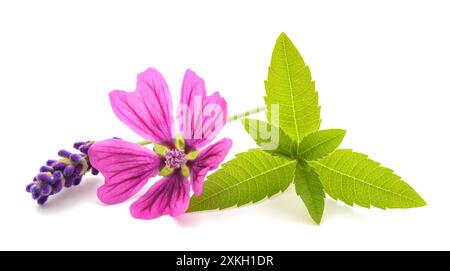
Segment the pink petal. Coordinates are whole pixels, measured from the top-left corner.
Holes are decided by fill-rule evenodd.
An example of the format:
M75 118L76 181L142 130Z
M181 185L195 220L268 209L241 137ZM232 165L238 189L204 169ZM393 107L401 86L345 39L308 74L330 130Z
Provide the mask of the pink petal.
M149 178L158 174L162 164L161 158L156 154L150 150L137 144L117 139L110 139L94 143L89 149L88 153L90 161L93 167L99 170L105 176L105 184L100 187L97 191L98 198L103 202L107 204L113 204L121 202L128 199L137 193L145 185Z
M206 90L204 80L196 75L194 72L188 69L185 74L182 87L180 102L177 113L177 118L180 131L188 146L194 149L198 149L206 145L214 139L226 122L227 118L227 105L225 100L216 92L210 96L206 96Z
M113 91L109 94L112 107L114 112L119 119L142 137L158 144L170 144L174 137L173 126L172 103L170 93L166 82L160 73L156 69L151 68L138 75L136 91L132 93L117 90Z
M232 139L224 138L216 143L209 146L205 149L200 152L199 156L195 159L193 164L191 167L191 175L190 173L191 184L195 195L198 196L201 194L205 178L208 172L217 168L224 159L232 145Z
M131 205L130 210L133 217L141 219L151 219L159 217L163 215L170 215L174 217L184 213L187 209L189 205L190 192L189 183L183 175L178 173L175 173L163 178L152 186L144 195Z

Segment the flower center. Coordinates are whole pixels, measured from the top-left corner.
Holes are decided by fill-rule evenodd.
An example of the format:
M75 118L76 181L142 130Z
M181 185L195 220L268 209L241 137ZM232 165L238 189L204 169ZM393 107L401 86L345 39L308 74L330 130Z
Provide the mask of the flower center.
M166 166L172 169L180 168L185 164L187 160L185 157L185 155L184 150L175 149L165 150L165 162Z

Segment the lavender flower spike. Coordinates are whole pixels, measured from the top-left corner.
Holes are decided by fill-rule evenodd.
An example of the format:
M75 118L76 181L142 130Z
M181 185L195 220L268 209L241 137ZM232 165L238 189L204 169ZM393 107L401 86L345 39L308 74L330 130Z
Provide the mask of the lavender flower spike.
M40 168L40 172L33 178L33 182L26 186L26 190L39 205L43 205L47 201L50 196L58 193L65 187L70 188L68 187L79 185L84 175L89 171L94 175L98 175L98 170L91 166L87 153L90 147L95 142L91 141L85 141L81 142L76 142L73 147L82 153L72 153L66 150L61 150L57 153L60 159L56 160L48 160L45 165Z

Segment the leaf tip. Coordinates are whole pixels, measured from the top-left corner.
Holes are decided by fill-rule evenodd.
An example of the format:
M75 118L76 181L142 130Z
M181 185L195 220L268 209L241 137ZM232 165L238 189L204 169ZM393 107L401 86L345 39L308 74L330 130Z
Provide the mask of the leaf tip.
M310 214L311 217L314 222L314 223L316 226L320 226L322 218L322 213L319 215L312 215Z
M286 33L284 32L280 32L282 33L278 36L277 41L284 41L289 40L290 42L290 40Z
M418 205L415 207L422 207L427 206L427 202L419 195L418 196Z

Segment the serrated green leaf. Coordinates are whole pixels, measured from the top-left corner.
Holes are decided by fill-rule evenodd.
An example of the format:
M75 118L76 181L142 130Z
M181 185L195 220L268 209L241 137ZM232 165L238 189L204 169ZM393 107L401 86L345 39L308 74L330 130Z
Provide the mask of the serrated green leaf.
M254 119L246 118L241 121L245 129L249 134L255 141L257 145L262 147L263 150L271 153L280 154L286 156L292 156L292 153L296 153L296 146L283 130L268 123L260 120Z
M277 39L273 52L268 74L268 78L265 82L266 94L265 100L267 109L267 115L268 119L272 124L272 104L278 105L279 115L279 127L285 131L293 141L300 142L304 136L319 129L321 121L320 118L320 108L318 102L318 95L315 89L315 84L311 76L309 67L305 63L295 46L284 32Z
M327 130L322 130L314 132L304 137L298 148L298 157L307 160L316 160L324 157L332 152L339 146L343 139L345 135L346 131L338 129L329 129Z
M321 183L318 175L313 169L307 165L303 166L299 163L296 170L295 175L294 182L297 194L300 196L308 210L309 213L313 220L319 225L323 214L325 201L325 194Z
M368 158L368 156L351 150L338 150L333 153L322 160L310 162L310 164L317 172L327 194L352 206L354 204L369 208L371 205L381 209L392 208L409 208L418 207L426 205L425 201L420 197L414 189L405 182L390 169L380 166L380 164Z
M285 190L293 180L297 160L287 160L283 158L271 155L259 149L253 149L246 152L237 154L235 158L223 164L221 169L208 176L203 188L202 194L198 197L194 196L191 198L190 205L188 212L192 212L205 210L222 209L234 206L240 206L250 202L254 203L277 193Z

